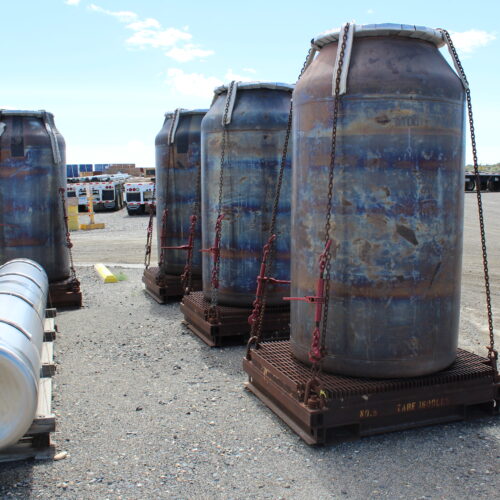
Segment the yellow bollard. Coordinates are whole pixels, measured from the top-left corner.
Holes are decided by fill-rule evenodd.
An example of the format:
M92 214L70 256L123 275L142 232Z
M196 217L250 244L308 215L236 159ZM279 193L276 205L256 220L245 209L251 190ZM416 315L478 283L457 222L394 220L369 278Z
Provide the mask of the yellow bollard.
M71 206L68 206L68 228L70 231L74 231L79 230L78 211L78 206L73 205L69 205Z
M105 227L105 223L95 223L93 205L93 201L92 190L88 185L86 189L87 191L87 197L88 213L90 220L90 224L81 224L80 229L84 230L101 229Z
M114 283L118 282L118 280L116 276L103 264L99 263L94 265L94 267L97 272L101 277L102 278L104 283Z

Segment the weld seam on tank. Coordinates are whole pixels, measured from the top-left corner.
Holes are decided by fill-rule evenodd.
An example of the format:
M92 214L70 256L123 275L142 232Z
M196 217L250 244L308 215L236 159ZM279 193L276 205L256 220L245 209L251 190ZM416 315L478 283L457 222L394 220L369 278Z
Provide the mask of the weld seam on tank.
M26 274L17 272L13 273L9 273L0 273L0 277L17 276L23 277L30 280L31 281L43 292L43 288L41 284L37 282L34 278Z
M37 312L35 304L26 297L25 298L22 294L10 291L0 291L0 295L6 295L13 296L22 300L32 307L37 313L37 315L39 315L38 310ZM42 322L44 318L40 317L40 318Z
M24 335L25 335L27 339L31 341L33 337L33 336L17 323L16 323L5 318L0 318L0 323L6 324L16 329Z

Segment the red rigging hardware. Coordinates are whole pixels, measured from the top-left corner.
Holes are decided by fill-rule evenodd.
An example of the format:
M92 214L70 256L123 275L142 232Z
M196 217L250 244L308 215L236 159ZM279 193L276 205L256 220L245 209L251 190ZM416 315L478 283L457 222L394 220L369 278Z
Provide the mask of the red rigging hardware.
M309 444L320 444L397 430L463 419L480 411L499 415L500 388L495 347L481 194L469 84L447 31L395 24L357 26L347 23L342 29L328 32L314 39L294 93L292 225L290 340L261 342L261 334L250 340L243 366L249 377L247 387ZM489 337L486 358L457 348L459 320L464 197L465 124L466 110L469 114L484 271ZM456 72L447 63L437 48L448 45Z
M161 304L169 300L178 300L188 291L201 289L201 259L200 182L201 169L200 148L200 124L207 110L189 110L179 109L172 113L166 113L163 125L155 140L156 156L156 190L152 193L157 205L157 218L156 222L158 249L158 266L149 267L151 255L151 246L153 235L153 220L151 215L148 233L143 280L146 286L146 292Z
M48 275L49 283L49 300L53 306L80 306L82 297L72 258L70 237L67 225L66 202L65 141L56 128L53 115L45 111L32 111L0 110L0 197L2 204L0 215L0 264L16 258L28 258L40 264Z

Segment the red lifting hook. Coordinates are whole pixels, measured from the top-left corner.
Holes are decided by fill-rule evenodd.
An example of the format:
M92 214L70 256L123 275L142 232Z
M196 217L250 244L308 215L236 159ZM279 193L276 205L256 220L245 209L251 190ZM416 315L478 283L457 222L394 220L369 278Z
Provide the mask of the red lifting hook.
M280 280L265 276L267 261L271 249L271 245L277 237L274 233L263 247L263 254L259 274L257 277L257 284L256 297L253 303L253 309L251 314L248 319L248 323L252 325L259 319L262 306L262 300L264 288L264 283L281 284L290 284L290 280Z
M221 239L222 221L226 215L222 214L217 217L215 228L215 233L214 246L206 249L202 249L199 251L206 253L211 253L213 256L213 263L214 265L212 271L212 284L214 288L218 288L219 284L217 267L220 256L220 245Z
M319 260L320 275L317 281L316 294L315 296L296 297L284 297L283 300L294 301L302 301L315 304L315 328L312 334L312 340L311 349L309 353L309 358L312 363L319 362L323 356L320 345L320 326L323 310L323 306L325 302L325 278L324 274L327 262L327 259L331 244L330 238L326 243L324 250L321 254Z

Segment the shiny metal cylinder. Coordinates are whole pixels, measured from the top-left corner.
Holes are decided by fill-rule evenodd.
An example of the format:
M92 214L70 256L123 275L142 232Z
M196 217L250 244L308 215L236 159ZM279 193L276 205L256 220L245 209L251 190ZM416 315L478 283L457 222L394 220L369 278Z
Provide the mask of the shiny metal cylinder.
M197 189L197 178L200 168L200 147L201 122L207 111L205 108L195 110L180 110L178 122L173 135L173 143L169 145L169 134L174 117L174 113L167 113L162 128L156 137L155 143L156 155L156 175L157 225L158 254L161 252L162 218L165 208L168 209L165 238L166 246L182 246L188 243L193 206L196 198L200 201L200 193ZM186 261L187 254L186 250L178 250L166 249L164 255L163 273L168 274L179 275L183 272ZM192 263L192 276L201 278L202 259L200 254L201 244L201 221L199 213L196 225ZM170 170L167 165L170 146L171 148Z
M40 357L44 332L44 321L48 290L48 278L42 267L37 263L27 259L15 259L0 267L0 449L15 443L27 432L35 416L38 402L38 387L41 365Z
M44 111L22 111L0 110L0 207L0 263L4 263L14 258L28 258L40 263L46 271L50 282L62 281L70 276L69 260L63 211L59 189L66 188L65 147L64 139L55 126L52 114Z
M464 135L465 130L464 91L460 80L437 49L444 43L440 32L426 28L400 25L356 26L347 81L347 93L341 97L339 110L331 229L332 251L328 322L325 343L327 354L322 366L327 371L359 377L404 377L424 375L444 369L455 360L458 337L463 226ZM292 296L314 295L319 274L318 259L325 246L325 226L333 116L332 78L338 47L338 31L321 36L314 41L319 53L294 90L294 154L292 208ZM307 363L314 323L314 307L304 302L292 302L291 307L291 345L294 356Z
M256 280L261 263L263 246L268 241L276 185L285 139L288 120L292 85L260 82L246 83L239 82L230 123L227 127L224 174L222 193L222 212L225 216L222 225L218 300L220 304L232 306L250 306L255 298ZM215 224L218 212L220 166L223 129L222 124L227 94L227 85L216 89L213 103L202 123L202 204L203 248L214 246ZM289 279L290 259L290 181L291 153L287 160L278 211L276 231L277 235L273 274L278 279ZM211 290L212 255L205 253L203 257L203 290L206 298L210 298ZM282 297L288 294L288 286L274 285L268 287L267 305L283 304Z

